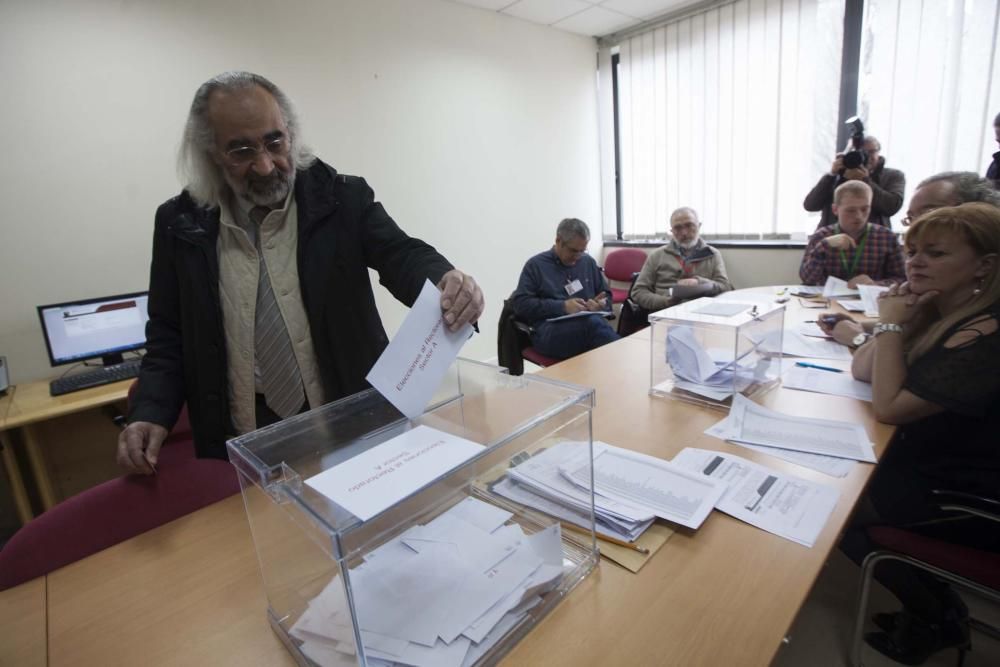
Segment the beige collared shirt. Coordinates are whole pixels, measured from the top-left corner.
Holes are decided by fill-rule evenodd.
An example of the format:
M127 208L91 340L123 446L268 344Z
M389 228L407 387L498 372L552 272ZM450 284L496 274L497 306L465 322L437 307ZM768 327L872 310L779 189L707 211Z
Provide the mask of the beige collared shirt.
M258 226L250 221L249 212L255 205L235 197L221 207L217 249L219 261L219 289L226 341L228 376L228 396L233 424L239 435L256 429L255 393L261 392L260 373L254 350L254 331L256 300L259 276L259 261L255 245L255 235L260 233L260 246L280 312L287 328L310 407L317 407L325 402L309 326L300 291L297 264L297 207L291 192L281 208L271 211Z

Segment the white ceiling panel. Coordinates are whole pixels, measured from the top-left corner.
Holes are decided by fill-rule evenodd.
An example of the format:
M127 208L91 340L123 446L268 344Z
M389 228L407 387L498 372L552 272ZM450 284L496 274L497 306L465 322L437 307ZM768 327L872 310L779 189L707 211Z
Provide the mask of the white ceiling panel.
M698 0L605 0L600 6L630 16L646 20L662 15L668 12L693 3Z
M599 6L595 6L556 23L552 27L588 36L599 36L613 33L639 23L639 20L604 8Z
M516 0L452 0L461 4L469 5L480 8L494 11L498 11L516 2Z
M520 0L503 10L503 13L534 22L549 25L573 15L593 6L581 0Z

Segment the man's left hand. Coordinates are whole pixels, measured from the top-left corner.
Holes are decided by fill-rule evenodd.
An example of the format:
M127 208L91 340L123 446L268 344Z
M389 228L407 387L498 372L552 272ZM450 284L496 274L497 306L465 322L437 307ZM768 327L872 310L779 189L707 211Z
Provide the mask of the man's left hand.
M481 288L471 276L455 269L444 274L437 286L442 291L441 300L441 307L449 330L456 331L466 324L477 322L484 309L484 299Z
M680 286L696 286L700 283L697 278L685 278L678 280L676 284Z
M865 167L861 166L853 169L846 169L843 176L845 180L867 180L869 176L869 172Z

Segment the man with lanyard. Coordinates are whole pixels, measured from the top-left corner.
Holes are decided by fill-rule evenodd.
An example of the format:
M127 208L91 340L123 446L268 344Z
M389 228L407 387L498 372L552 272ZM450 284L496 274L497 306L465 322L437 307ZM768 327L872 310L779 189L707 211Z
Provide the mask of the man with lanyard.
M672 240L666 245L651 252L634 285L630 298L644 310L656 311L688 299L704 296L713 296L732 289L721 253L700 239L700 222L696 211L689 207L683 207L674 211L670 217Z
M868 223L872 198L872 189L863 181L848 181L839 186L834 193L833 211L839 220L836 224L820 228L809 240L800 268L800 279L804 285L823 285L830 275L847 281L850 289L862 284L888 284L905 282L905 264L901 246L895 235L886 227Z

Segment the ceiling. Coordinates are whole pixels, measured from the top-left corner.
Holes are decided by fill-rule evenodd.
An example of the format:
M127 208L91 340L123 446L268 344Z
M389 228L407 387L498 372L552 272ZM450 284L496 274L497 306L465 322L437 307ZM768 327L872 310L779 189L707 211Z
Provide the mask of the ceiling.
M695 0L452 0L457 2L582 35L600 37L626 29L699 1Z

